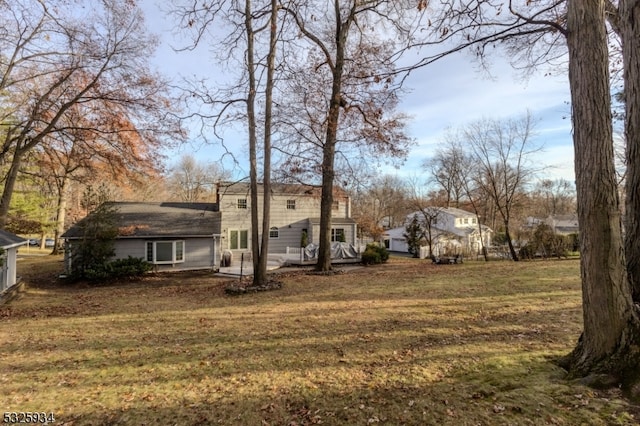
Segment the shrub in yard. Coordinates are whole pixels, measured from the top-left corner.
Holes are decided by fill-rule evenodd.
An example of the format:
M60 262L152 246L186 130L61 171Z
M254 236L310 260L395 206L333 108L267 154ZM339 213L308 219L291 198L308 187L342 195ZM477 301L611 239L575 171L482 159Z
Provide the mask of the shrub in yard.
M387 262L389 258L389 253L385 247L374 243L367 245L366 249L363 253L361 257L363 264L378 264Z
M533 259L535 255L535 247L533 244L529 243L520 248L519 255L521 259Z
M118 259L108 263L111 277L133 277L142 275L152 270L153 265L142 258L135 258L130 256L125 259Z
M362 263L366 265L373 264L378 264L382 263L380 254L376 251L377 250L367 248L363 253L362 252L361 259Z
M150 271L152 269L152 265L143 259L130 257L123 259L118 259L100 264L94 264L89 268L85 269L83 278L86 280L96 282L119 278L130 278L138 276ZM79 277L74 278L79 279Z
M382 246L378 246L377 249L378 253L380 254L382 263L386 263L389 259L389 254L388 250L384 247Z

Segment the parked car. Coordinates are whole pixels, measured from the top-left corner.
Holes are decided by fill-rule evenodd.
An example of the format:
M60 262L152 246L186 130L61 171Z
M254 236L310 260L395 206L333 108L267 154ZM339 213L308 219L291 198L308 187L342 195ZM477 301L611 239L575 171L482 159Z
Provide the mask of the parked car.
M51 248L55 246L55 240L52 238L46 238L44 242L44 247ZM28 241L28 245L31 246L40 247L41 243L41 239L29 239Z

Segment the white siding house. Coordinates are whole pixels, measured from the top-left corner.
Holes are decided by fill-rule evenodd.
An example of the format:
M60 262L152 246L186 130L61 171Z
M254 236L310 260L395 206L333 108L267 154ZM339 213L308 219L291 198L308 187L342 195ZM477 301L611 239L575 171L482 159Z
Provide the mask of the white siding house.
M490 228L484 225L479 226L479 219L475 214L458 208L451 208L429 207L429 214L431 218L433 255L438 256L445 255L462 254L467 256L476 254L481 251L482 246L486 247L490 246L493 232ZM408 215L403 226L386 231L384 237L386 246L392 251L408 252L408 246L404 235L406 231L405 227L416 215L424 232L427 219L424 213L418 211ZM422 245L427 245L425 240Z

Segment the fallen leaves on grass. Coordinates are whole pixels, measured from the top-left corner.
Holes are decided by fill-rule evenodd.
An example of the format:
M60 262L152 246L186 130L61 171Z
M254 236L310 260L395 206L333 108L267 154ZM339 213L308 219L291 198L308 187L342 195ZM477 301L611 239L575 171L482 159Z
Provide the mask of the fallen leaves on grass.
M0 385L0 404L8 410L31 411L46 409L57 412L60 424L165 424L167 419L176 424L290 425L397 424L433 425L448 424L636 424L634 409L616 393L590 390L579 383L563 381L563 372L547 360L571 350L581 329L580 288L578 262L468 263L445 269L420 260L391 258L390 263L326 276L287 271L276 276L284 285L279 291L228 298L223 291L229 280L202 273L153 274L137 282L115 283L97 288L41 284L34 278L23 297L0 309Z

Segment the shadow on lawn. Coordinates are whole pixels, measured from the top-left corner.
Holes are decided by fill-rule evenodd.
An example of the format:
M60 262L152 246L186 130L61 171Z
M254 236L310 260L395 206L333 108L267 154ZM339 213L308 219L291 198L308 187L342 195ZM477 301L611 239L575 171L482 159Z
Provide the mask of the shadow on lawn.
M431 380L406 376L378 377L376 372L371 372L369 378L359 378L349 383L312 382L294 378L287 387L277 387L259 392L247 392L240 382L232 391L222 392L210 387L197 385L189 397L182 396L169 404L160 403L152 394L127 395L122 408L111 410L90 406L80 414L67 416L75 424L109 425L116 424L164 424L195 425L218 424L247 425L308 425L312 424L341 425L383 424L434 425L616 424L635 424L627 406L619 400L616 392L598 393L562 381L563 372L539 356L532 356L498 368L488 365L486 373L471 373L455 370Z
M423 277L426 269L413 265L413 277L398 277L398 267L367 269L361 275L316 277L312 286L307 276L287 275L284 290L229 299L217 293L220 283L197 278L197 284L146 284L88 289L36 288L29 299L16 304L5 325L16 333L2 345L3 393L0 404L11 408L50 404L60 412L59 421L81 424L251 424L423 424L632 424L628 406L614 394L601 394L561 380L564 373L547 359L568 352L580 332L579 284L558 286L559 278L524 278L508 273L496 275L496 283L477 283L479 267L458 268L456 273L430 271L430 280L442 279L440 288ZM473 291L461 295L460 283L471 275ZM74 311L55 310L75 303Z

